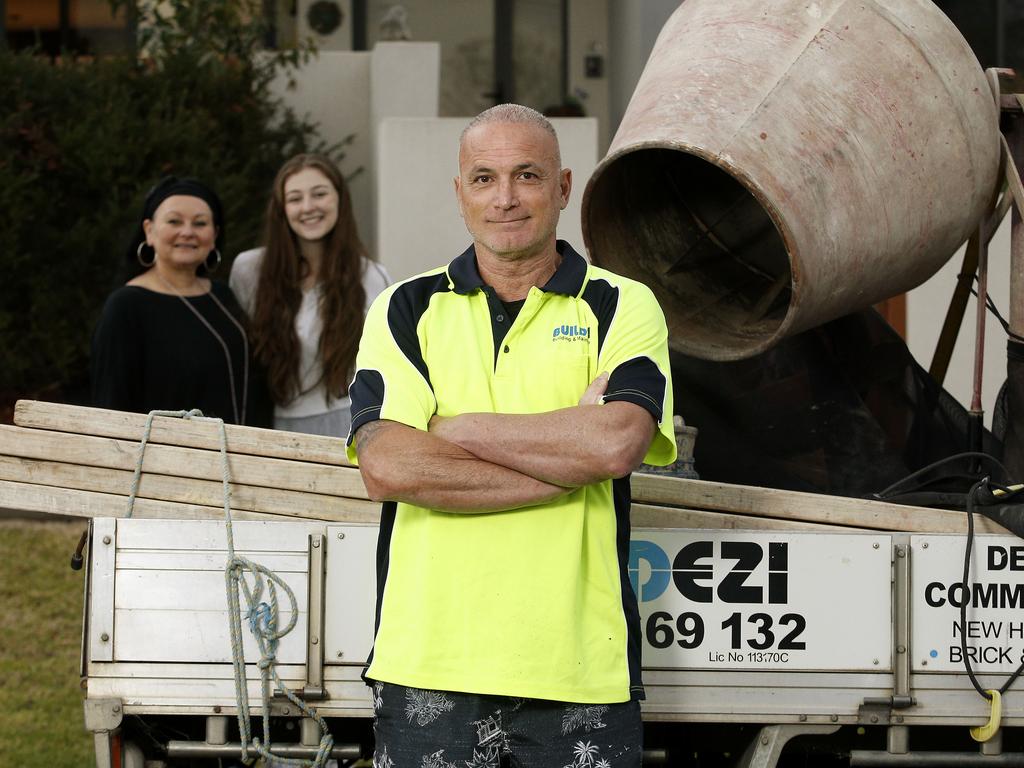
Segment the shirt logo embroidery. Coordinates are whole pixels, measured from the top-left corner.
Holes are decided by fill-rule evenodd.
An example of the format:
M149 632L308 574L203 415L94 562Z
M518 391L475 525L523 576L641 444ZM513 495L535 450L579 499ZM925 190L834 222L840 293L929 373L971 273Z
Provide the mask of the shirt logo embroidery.
M552 341L581 341L589 343L590 337L590 329L587 327L583 327L576 325L560 325L553 328Z

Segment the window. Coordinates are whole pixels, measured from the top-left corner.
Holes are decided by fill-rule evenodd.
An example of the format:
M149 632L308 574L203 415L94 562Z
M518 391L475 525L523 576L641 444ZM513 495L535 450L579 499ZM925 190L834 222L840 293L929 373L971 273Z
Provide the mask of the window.
M8 47L15 50L38 48L42 52L52 57L58 56L62 50L79 55L105 55L127 53L133 49L134 33L124 11L113 16L107 0L0 0L2 28Z

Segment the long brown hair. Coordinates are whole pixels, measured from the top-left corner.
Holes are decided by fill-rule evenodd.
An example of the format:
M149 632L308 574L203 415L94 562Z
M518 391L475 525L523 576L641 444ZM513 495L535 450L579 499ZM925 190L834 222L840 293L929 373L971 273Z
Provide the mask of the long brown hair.
M363 261L366 251L358 236L348 187L337 167L329 158L314 154L300 154L287 161L277 173L265 216L265 251L258 280L251 328L256 358L266 367L269 388L276 403L286 403L300 393L300 346L295 327L295 317L302 300L301 283L309 267L302 257L297 238L290 228L285 211L284 184L289 177L306 168L312 168L324 173L339 195L337 224L327 236L318 279L321 289L319 312L322 323L319 351L323 372L322 382L331 396L339 397L347 394L363 324L366 297L363 281Z

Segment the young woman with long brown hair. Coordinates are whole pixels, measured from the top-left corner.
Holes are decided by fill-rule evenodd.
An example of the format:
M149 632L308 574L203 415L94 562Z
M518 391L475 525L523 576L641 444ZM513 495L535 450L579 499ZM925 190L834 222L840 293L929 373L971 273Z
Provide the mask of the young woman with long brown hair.
M307 154L290 158L278 172L266 213L265 247L240 253L233 265L229 283L249 315L255 355L266 369L268 384L275 403L274 426L279 429L345 437L350 423L348 388L368 304L392 281L383 267L367 257L356 228L348 187L333 161L323 156Z

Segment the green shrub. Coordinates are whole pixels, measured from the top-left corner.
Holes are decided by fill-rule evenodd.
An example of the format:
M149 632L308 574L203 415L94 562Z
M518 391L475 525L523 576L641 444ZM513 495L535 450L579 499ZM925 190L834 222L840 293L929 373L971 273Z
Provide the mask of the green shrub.
M146 57L54 62L32 54L0 52L0 400L56 390L72 401L83 394L91 334L106 295L123 278L122 255L146 191L158 177L169 173L201 177L213 186L225 201L228 256L259 241L261 216L272 179L282 161L296 152L325 149L313 126L291 113L272 95L268 85L281 68L298 64L310 52L299 50L254 55L263 32L257 0L172 0L161 4L173 13L158 17L155 2L145 0L137 5L140 49Z

